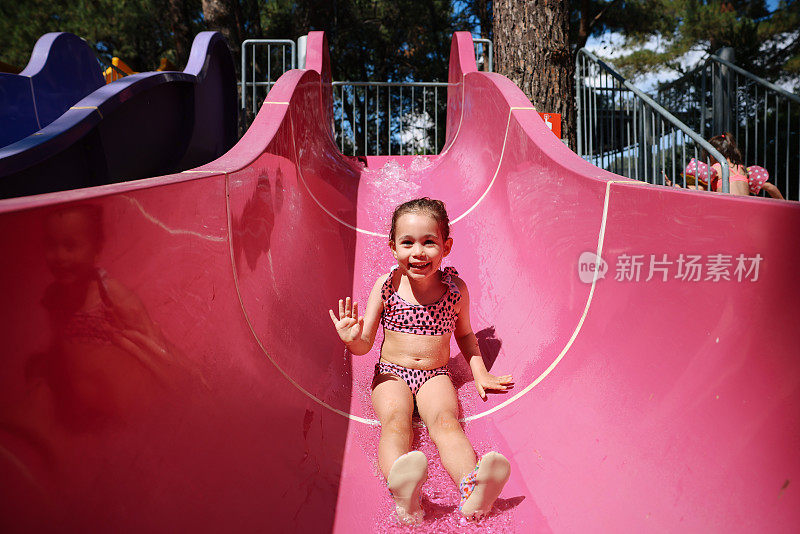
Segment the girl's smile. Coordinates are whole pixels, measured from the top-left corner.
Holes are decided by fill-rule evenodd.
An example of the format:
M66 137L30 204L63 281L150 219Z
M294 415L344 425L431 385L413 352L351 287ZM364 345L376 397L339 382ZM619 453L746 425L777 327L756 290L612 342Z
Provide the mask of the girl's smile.
M394 256L407 275L417 279L426 277L436 272L439 268L444 257L448 255L452 246L452 238L443 239L441 228L438 222L428 214L420 213L406 213L399 217L396 223L396 239L390 243Z

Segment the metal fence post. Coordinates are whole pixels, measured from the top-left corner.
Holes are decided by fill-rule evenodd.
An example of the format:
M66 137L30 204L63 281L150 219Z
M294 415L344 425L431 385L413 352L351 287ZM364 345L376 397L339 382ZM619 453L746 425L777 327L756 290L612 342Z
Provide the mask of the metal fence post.
M715 64L712 70L713 76L713 95L712 102L713 130L712 135L717 135L722 133L731 131L732 94L732 81L729 67L723 64ZM734 49L730 47L724 47L719 50L718 55L727 61L733 62L734 56Z
M305 69L306 59L307 35L303 35L297 39L297 63L295 68Z
M575 63L574 83L577 121L576 120L577 132L577 154L582 157L583 153L583 148L582 144L583 140L582 129L582 117L581 94L581 84L583 83L579 71L582 58L578 57Z

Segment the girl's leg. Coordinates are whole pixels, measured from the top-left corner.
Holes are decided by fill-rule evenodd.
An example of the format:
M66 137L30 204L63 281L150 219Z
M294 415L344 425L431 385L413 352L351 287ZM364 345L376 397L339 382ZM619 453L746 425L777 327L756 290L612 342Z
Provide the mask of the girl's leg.
M476 463L476 456L458 420L458 407L456 391L448 375L439 375L428 380L419 389L416 396L419 414L425 424L432 439L436 445L444 467L457 485L467 474L474 470Z
M453 479L459 486L461 497L459 508L460 512L469 519L480 519L488 514L508 479L510 471L509 460L495 452L489 452L481 459L479 468L475 470L476 456L458 421L458 408L456 392L449 377L444 374L432 378L421 386L417 394L417 403L420 415L428 428L429 433L436 445L445 468Z
M421 507L421 488L427 477L427 460L424 454L418 451L409 452L412 443L413 435L411 423L413 410L413 397L407 384L396 376L388 374L381 374L374 379L372 397L374 409L381 423L381 433L378 451L379 466L386 479L389 490L395 502L398 519L403 523L412 525L421 522L424 513Z
M414 402L410 389L404 381L395 375L382 374L375 377L372 386L372 400L374 410L381 424L381 430L378 451L378 462L382 473L387 479L390 470L395 461L402 455L410 451L413 438L412 425L412 418Z

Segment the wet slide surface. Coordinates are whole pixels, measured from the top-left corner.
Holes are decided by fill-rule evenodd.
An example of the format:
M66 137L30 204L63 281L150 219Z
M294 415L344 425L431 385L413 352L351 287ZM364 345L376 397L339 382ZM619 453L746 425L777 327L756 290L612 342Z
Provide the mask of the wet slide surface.
M484 527L458 526L457 495L422 427L416 441L430 459L431 479L425 487L426 524L418 532L482 531L519 532L796 532L799 525L800 365L795 331L800 285L795 273L800 255L789 238L800 224L800 209L791 203L671 190L624 180L581 161L552 136L517 87L499 75L476 72L469 34L456 34L451 52L447 147L436 157L368 158L366 169L339 154L330 133L330 68L324 35L312 32L308 40L307 71L290 71L276 84L250 130L228 154L193 171L130 183L0 202L0 251L4 258L0 323L5 355L0 380L0 478L0 516L10 532L43 528L142 531L402 531L391 518L392 505L376 467L377 428L370 404L369 385L378 350L355 358L345 353L326 315L338 298L352 294L363 303L375 279L393 265L386 238L389 213L396 203L425 194L447 202L455 245L448 260L470 287L473 326L490 369L515 376L515 391L480 402L454 343L451 359L467 432L479 454L496 448L512 461L512 477ZM579 260L586 252L603 257L606 278L580 277Z

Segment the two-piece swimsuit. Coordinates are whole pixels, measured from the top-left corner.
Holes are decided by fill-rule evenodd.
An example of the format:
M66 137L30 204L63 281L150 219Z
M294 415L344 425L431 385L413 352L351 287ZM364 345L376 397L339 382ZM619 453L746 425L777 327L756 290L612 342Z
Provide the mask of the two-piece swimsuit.
M75 298L54 284L49 287L43 300L44 307L48 310L59 333L59 341L75 343L81 342L102 345L113 345L115 330L113 316L113 305L109 296L108 283L108 275L104 269L94 269L91 282L97 284L100 300L87 308L74 310ZM85 293L78 297L85 299Z
M383 305L383 312L381 323L385 330L422 335L443 335L454 331L457 317L456 304L461 300L461 294L453 278L459 274L453 267L446 267L442 270L441 279L449 288L444 295L434 303L425 305L410 303L401 298L392 285L392 280L397 266L390 273L382 287L381 294ZM425 382L438 375L449 375L448 365L429 370L411 369L392 363L380 361L375 365L375 376L386 373L395 375L404 380L414 396Z
M749 184L748 176L745 170L742 166L738 165L729 164L729 183L736 182L745 182ZM713 171L711 182L711 189L718 192L721 191L721 165L718 163L714 163L711 167Z

